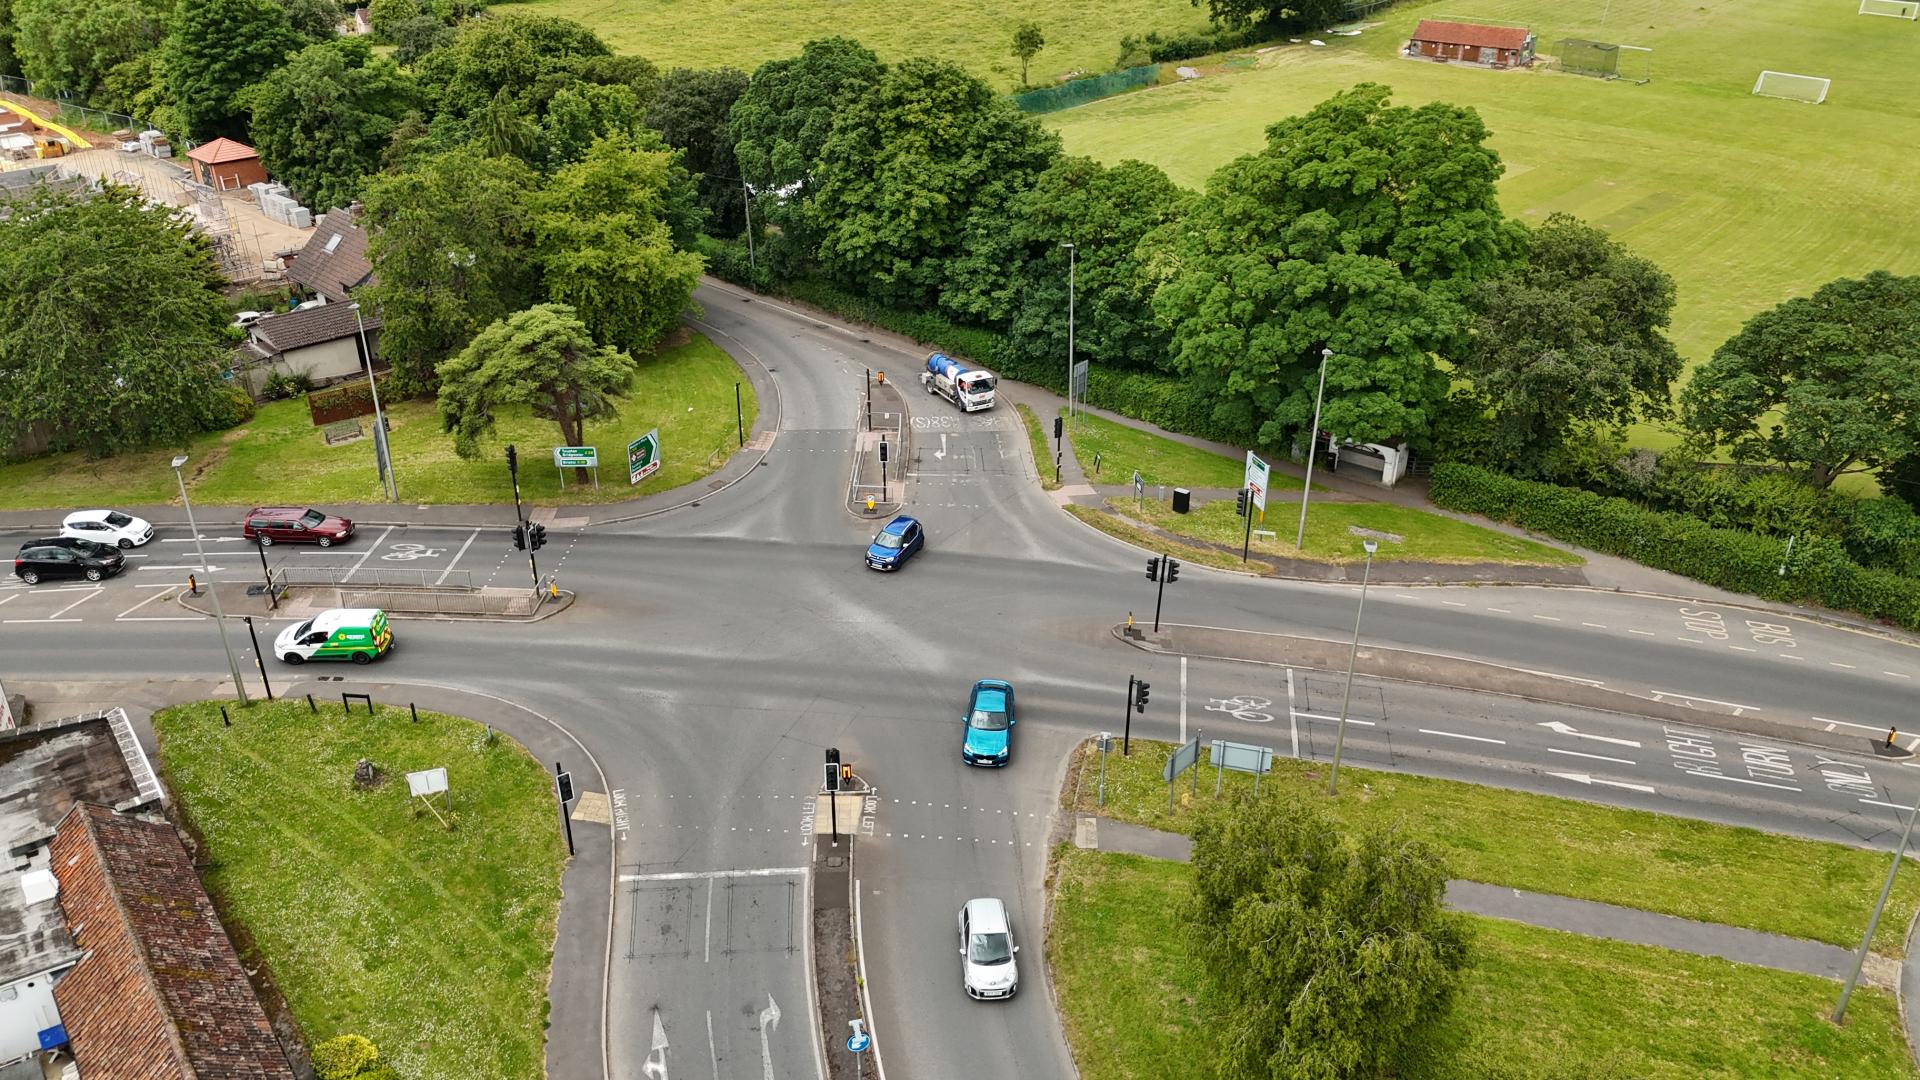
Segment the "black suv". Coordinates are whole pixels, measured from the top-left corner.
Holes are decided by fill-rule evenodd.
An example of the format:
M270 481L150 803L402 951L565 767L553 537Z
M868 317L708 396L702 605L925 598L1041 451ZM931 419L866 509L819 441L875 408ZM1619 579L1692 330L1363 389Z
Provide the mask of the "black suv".
M28 584L36 584L44 578L84 578L90 581L97 581L122 571L126 564L125 555L116 548L79 538L54 537L30 541L22 546L14 562L14 575Z

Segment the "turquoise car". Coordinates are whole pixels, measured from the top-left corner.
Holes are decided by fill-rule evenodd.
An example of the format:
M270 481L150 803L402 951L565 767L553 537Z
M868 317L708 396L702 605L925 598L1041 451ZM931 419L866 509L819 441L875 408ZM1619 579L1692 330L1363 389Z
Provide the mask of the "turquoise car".
M966 764L995 767L1005 766L1009 762L1011 746L1011 729L1016 722L1014 689L1007 681L983 678L974 684L964 722L962 757Z

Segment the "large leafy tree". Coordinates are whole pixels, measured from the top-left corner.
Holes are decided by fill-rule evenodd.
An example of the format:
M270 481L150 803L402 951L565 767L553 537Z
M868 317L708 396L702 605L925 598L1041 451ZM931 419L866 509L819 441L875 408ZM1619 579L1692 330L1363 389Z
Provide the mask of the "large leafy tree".
M1842 475L1885 466L1920 453L1920 276L1902 277L1878 270L1860 279L1836 279L1808 297L1793 298L1752 318L1695 373L1681 394L1683 418L1697 450L1724 447L1737 462L1775 462L1801 472L1817 490L1824 490Z
M659 89L646 114L647 123L661 134L668 145L682 150L682 162L697 178L700 205L706 211L708 231L721 236L735 236L744 229L744 194L729 120L732 108L750 84L748 74L733 68L724 67L712 70L673 69L661 81Z
M412 83L391 61L373 57L369 44L349 38L307 47L249 91L246 102L252 111L252 139L264 165L311 207L345 206L358 197L367 178L379 170L381 153L414 100Z
M749 87L734 104L730 121L741 176L756 190L771 191L797 186L795 199L803 199L811 192L813 174L841 103L864 93L885 71L875 54L851 38L832 37L806 42L800 56L767 62L754 72Z
M287 13L289 25L310 43L322 43L336 40L339 36L339 27L346 17L340 0L275 0Z
M1021 86L1026 87L1029 83L1029 62L1045 47L1045 40L1041 27L1035 22L1025 21L1018 26L1013 35L1011 45L1011 54L1021 62Z
M1184 914L1189 949L1203 960L1212 978L1208 1002L1215 1017L1208 1040L1219 1076L1333 1078L1393 1075L1445 1014L1468 961L1469 930L1461 917L1443 909L1446 870L1436 850L1389 827L1368 827L1346 836L1328 814L1300 798L1240 799L1211 808L1196 824L1192 857L1195 889Z
M580 160L597 139L612 137L637 137L645 127L640 96L629 86L582 83L557 91L549 103L541 131L549 165L558 167Z
M535 415L557 423L565 446L585 445L585 422L617 416L616 400L625 397L638 367L630 355L596 342L572 309L562 304L540 304L487 325L457 356L439 365L439 408L444 428L453 434L456 452L469 459L478 455L481 440L492 431L499 407L510 405L530 405Z
M201 141L223 136L239 139L248 137L243 91L275 69L306 43L290 24L286 11L272 0L177 0L161 55L167 86L188 135Z
M169 0L11 0L12 49L21 75L51 87L68 90L84 100L93 101L114 68L155 49L166 35Z
M1475 111L1436 102L1416 108L1390 106L1387 87L1363 83L1268 129L1268 147L1220 168L1181 221L1148 237L1147 272L1157 284L1153 309L1173 331L1174 364L1197 395L1214 400L1216 420L1254 432L1261 443L1281 444L1310 425L1322 348L1331 348L1322 427L1341 436L1365 439L1426 436L1448 382L1433 360L1462 344L1471 320L1459 297L1471 281L1503 272L1516 258L1524 232L1501 215L1494 188L1502 166Z
M1521 473L1537 472L1577 425L1588 424L1622 426L1639 418L1662 419L1670 415L1670 386L1681 372L1680 356L1661 331L1669 323L1676 292L1671 278L1654 263L1631 253L1602 231L1558 212L1531 234L1525 263L1507 274L1477 282L1467 296L1476 318L1472 343L1460 354L1457 371L1467 376L1494 409L1492 456Z
M460 27L450 45L430 52L418 62L417 73L432 111L454 121L482 117L504 90L524 115L538 120L555 91L579 81L606 81L585 75L595 61L612 59L610 49L588 28L564 19L521 13L472 20Z
M1257 25L1269 28L1275 33L1322 29L1344 20L1350 4L1348 0L1205 0L1213 22L1236 29ZM1200 6L1203 0L1190 0L1193 6Z
M635 354L652 348L688 306L704 265L700 256L676 248L668 220L676 182L674 152L658 145L646 146L618 138L595 144L582 161L559 170L537 201L534 229L547 297L570 307L598 342Z
M1002 221L1009 201L1058 154L1058 139L979 80L950 62L914 57L889 70L863 94L844 103L824 147L815 177L818 187L806 210L809 223L821 238L816 256L833 275L888 303L927 304L936 299L948 281L950 261L960 252L973 223Z
M399 174L379 177L369 184L364 200L370 228L369 255L377 278L368 295L383 317L382 350L391 362L398 389L418 394L434 390L436 366L461 350L479 329L536 300L539 270L534 259L531 200L538 188L536 175L516 157L490 157L471 147L423 158Z
M38 421L53 421L54 449L83 449L96 457L151 445L180 446L194 433L230 420L230 398L220 375L230 359L224 284L207 241L180 221L172 208L148 202L134 189L110 185L93 194L40 190L10 205L0 222L0 324L0 422L14 438Z

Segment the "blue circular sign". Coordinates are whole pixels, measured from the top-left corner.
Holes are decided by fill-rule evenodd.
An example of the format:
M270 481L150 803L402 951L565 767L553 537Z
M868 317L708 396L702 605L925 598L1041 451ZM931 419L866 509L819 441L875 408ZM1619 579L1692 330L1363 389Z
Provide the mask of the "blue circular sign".
M847 1040L847 1050L857 1053L865 1051L871 1045L871 1036L863 1032L859 1032L850 1036Z

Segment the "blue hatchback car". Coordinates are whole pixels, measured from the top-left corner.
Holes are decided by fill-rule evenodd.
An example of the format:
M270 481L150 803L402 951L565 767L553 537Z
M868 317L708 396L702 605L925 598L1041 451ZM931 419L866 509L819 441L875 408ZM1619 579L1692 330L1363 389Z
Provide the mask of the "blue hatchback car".
M917 519L901 514L888 523L875 537L865 553L866 564L871 568L884 571L898 569L924 546L924 531Z
M1008 764L1011 747L1011 728L1016 723L1014 689L1007 681L984 678L973 685L967 712L963 718L965 724L962 751L963 761L968 764L999 767Z

